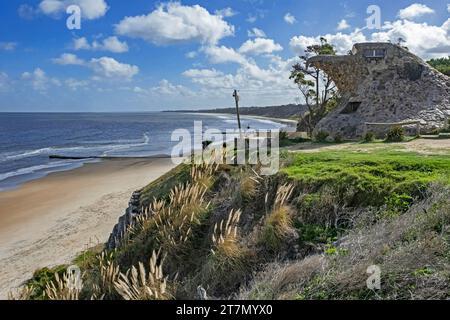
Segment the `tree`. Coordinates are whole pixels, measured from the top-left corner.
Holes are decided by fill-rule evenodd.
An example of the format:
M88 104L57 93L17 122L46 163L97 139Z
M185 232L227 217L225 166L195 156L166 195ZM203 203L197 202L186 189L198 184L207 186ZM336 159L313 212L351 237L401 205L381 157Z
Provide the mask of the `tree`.
M290 77L298 86L307 106L308 110L305 114L300 115L302 125L306 126L307 132L311 136L315 126L330 110L336 106L336 95L337 91L335 86L331 79L321 70L313 66L307 65L307 60L313 56L320 55L335 55L336 52L333 46L327 42L326 38L320 38L320 44L308 46L305 51L305 55L299 57L302 62L293 65Z
M450 56L449 56L446 58L432 59L426 62L430 65L437 70L444 74L448 76L450 76Z

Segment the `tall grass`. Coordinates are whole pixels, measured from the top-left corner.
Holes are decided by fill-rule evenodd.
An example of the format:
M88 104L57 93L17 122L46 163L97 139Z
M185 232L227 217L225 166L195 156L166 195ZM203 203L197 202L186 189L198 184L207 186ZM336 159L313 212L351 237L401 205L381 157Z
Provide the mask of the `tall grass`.
M290 184L283 184L278 188L272 209L270 213L266 215L259 242L260 242L261 246L271 251L279 250L283 245L285 239L294 232L292 224L291 212L292 210L288 204L288 202L294 190L294 185Z
M167 290L167 279L163 276L162 265L157 263L158 257L154 251L149 262L148 272L143 263L139 262L137 268L134 266L125 273L120 273L118 279L114 281L114 285L117 291L124 300L157 300L170 298L170 295Z

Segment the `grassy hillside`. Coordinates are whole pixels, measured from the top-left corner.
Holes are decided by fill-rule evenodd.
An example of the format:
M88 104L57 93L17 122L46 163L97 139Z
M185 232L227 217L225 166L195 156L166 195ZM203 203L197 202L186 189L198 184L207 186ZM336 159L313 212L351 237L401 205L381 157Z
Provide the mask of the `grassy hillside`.
M99 247L84 253L76 260L83 273L83 288L79 290L69 288L70 276L64 273L64 266L37 271L25 290L16 298L49 299L196 299L205 294L210 298L275 299L450 299L450 159L447 155L425 154L407 151L400 147L377 143L360 145L356 143L341 148L327 149L330 145L309 145L309 152L282 151L282 168L276 176L260 177L257 168L238 166L180 166L145 188L141 195L142 212L118 249L108 252ZM374 265L381 269L381 290L367 289L368 267Z

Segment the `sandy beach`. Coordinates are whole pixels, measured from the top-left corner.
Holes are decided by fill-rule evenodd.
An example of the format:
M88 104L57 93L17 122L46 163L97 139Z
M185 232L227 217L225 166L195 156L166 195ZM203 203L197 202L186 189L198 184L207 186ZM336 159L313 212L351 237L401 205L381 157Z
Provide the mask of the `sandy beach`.
M46 177L26 183L15 190L0 192L0 298L5 299L9 291L15 288L31 276L34 270L42 267L68 263L82 250L106 241L113 227L126 208L132 192L146 185L175 166L168 158L138 159L126 159L105 160L98 163L87 164L75 170L50 174Z

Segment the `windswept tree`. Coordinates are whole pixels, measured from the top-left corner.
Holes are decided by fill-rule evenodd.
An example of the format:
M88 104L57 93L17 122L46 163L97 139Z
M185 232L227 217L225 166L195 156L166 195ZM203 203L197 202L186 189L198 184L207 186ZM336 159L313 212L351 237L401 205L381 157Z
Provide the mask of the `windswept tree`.
M290 77L298 86L302 95L308 110L305 114L300 115L300 119L299 128L303 128L311 136L314 128L319 121L330 111L337 105L336 96L337 91L335 86L331 79L321 70L311 65L307 65L307 60L312 57L318 55L336 55L333 45L329 44L325 38L320 38L320 44L308 46L305 51L305 55L299 57L302 62L293 65Z
M444 74L448 76L450 76L450 56L446 57L448 58L442 58L432 59L426 62L430 65L437 70Z

